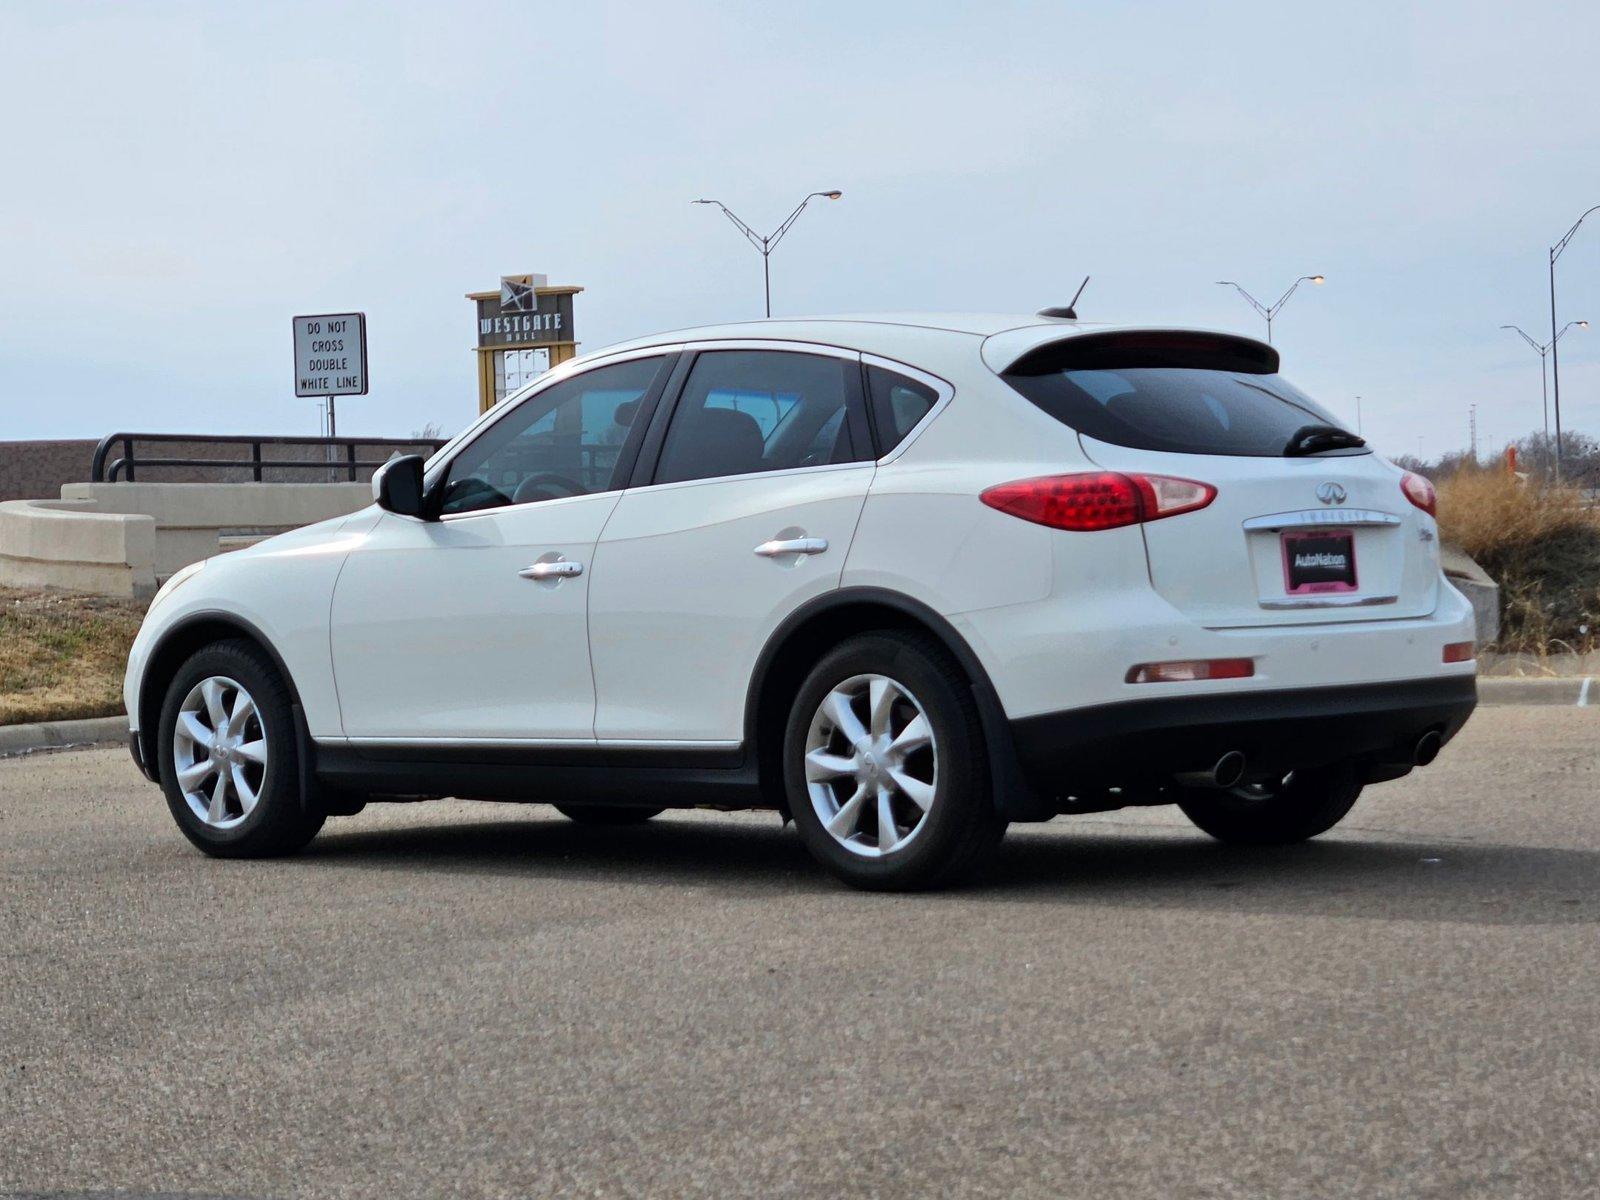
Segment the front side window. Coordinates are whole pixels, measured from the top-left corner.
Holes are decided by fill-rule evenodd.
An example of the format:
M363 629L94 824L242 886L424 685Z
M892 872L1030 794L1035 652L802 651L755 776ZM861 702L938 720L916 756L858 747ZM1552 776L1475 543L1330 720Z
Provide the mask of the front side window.
M835 357L777 351L705 351L697 356L667 432L654 482L668 483L864 460L870 455L852 435L848 411L848 375L857 365Z
M651 388L666 359L653 357L600 367L554 385L527 399L513 412L495 423L450 462L440 512L447 515L609 490L621 450L646 392Z

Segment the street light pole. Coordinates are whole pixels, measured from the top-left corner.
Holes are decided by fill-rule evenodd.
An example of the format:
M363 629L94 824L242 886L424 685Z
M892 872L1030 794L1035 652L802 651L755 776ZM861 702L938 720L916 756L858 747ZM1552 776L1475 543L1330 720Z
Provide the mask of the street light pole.
M1325 283L1325 277L1321 274L1299 277L1282 296L1272 305L1264 305L1235 281L1215 281L1220 286L1230 286L1236 289L1239 293L1266 322L1268 344L1272 343L1272 327L1274 319L1302 283L1308 281L1318 285Z
M1600 209L1599 204L1585 211L1558 242L1549 249L1550 315L1552 368L1555 422L1556 479L1560 481L1562 460L1559 361L1555 279L1555 264L1587 217Z
M1552 342L1541 344L1519 327L1514 325L1503 325L1499 328L1515 331L1541 358L1541 382L1544 434L1548 440L1550 433L1550 423L1548 385L1548 373L1546 367L1546 358L1560 339L1572 328L1586 329L1590 326L1587 320L1570 321L1563 327Z
M721 202L713 199L697 199L691 203L716 205L762 255L764 280L765 316L771 318L770 287L770 254L796 221L813 198L840 199L843 191L835 190L813 192L806 196L771 235L760 235Z

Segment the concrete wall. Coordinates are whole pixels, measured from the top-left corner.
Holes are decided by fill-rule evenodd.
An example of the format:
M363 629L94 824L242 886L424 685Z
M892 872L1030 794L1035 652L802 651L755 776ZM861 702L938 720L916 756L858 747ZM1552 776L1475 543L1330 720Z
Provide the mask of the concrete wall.
M355 511L371 502L370 483L224 484L142 483L107 484L69 483L62 488L62 499L0 502L0 585L16 587L54 587L106 595L141 597L152 593L157 583L187 564L277 533Z
M0 441L0 501L56 497L64 483L88 478L96 442L92 440L44 440L40 441Z
M137 482L133 483L72 483L61 488L63 500L90 501L95 511L107 513L141 513L153 517L156 525L154 571L163 580L183 566L219 552L219 538L227 537L235 548L241 535L270 535L355 511L371 502L371 483L254 483L230 484Z
M50 587L124 598L149 598L157 586L155 570L157 523L151 515L96 512L92 501L44 500L0 501L0 585L22 588Z

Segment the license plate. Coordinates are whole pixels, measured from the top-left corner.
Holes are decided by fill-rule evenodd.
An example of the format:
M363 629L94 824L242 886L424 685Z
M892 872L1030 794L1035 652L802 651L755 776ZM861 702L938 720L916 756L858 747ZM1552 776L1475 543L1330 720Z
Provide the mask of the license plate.
M1349 592L1358 590L1353 531L1332 529L1312 532L1286 532L1281 535L1286 592L1291 595Z

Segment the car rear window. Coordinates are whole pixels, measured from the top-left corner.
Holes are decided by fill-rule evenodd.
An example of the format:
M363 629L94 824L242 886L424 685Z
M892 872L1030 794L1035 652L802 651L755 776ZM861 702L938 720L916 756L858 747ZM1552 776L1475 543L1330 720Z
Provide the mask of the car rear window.
M1087 437L1125 447L1181 453L1269 457L1284 456L1292 439L1310 427L1344 429L1340 420L1275 372L1276 356L1266 347L1240 339L1124 339L1116 341L1084 337L1050 345L1029 355L1003 375L1007 383L1048 414ZM1333 453L1367 453L1363 447L1334 448Z

